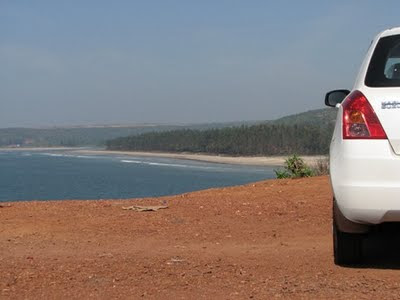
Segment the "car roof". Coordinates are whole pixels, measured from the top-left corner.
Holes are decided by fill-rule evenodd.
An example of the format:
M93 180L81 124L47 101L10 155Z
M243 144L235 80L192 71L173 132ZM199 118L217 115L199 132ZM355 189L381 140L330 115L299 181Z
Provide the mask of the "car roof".
M383 31L379 34L377 35L377 39L378 38L394 35L400 35L400 27L392 27L394 28L390 28Z

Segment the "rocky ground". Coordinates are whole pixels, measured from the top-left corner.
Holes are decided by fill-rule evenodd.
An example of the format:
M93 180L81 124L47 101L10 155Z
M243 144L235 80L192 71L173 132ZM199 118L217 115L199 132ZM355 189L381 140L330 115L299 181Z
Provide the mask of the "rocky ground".
M251 299L290 298L323 299L398 298L400 294L400 249L388 239L371 241L366 263L360 266L342 267L333 265L331 234L331 193L327 176L296 180L271 180L237 187L214 189L165 198L129 200L32 202L4 203L0 205L0 299L113 299ZM121 208L139 203L143 205L168 205L170 208L151 212L138 212Z

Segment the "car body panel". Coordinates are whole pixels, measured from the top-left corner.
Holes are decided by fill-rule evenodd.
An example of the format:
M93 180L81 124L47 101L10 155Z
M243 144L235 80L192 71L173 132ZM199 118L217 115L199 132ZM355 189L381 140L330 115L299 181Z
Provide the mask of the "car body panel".
M377 115L388 138L383 140L375 139L342 139L342 120L343 110L342 105L338 105L338 114L330 149L330 167L331 183L338 208L347 219L353 222L363 224L377 224L385 222L400 222L400 106L392 109L383 108L382 102L395 101L400 102L400 87L368 87L364 83L370 61L380 37L400 34L400 27L384 31L376 36L372 42L367 52L352 90L359 90L365 95Z
M383 108L383 104L389 102L400 102L400 88L396 87L384 88L371 88L363 86L358 88L366 97L373 108L382 126L395 153L400 155L400 104L397 108L394 104L393 108Z

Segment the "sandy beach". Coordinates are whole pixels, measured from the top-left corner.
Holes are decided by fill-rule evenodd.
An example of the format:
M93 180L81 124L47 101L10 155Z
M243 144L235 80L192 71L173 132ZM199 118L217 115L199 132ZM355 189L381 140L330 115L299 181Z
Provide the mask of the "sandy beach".
M254 157L240 156L235 157L231 156L214 155L185 153L145 152L118 151L102 150L76 150L74 151L82 154L110 154L149 157L157 157L192 160L215 163L232 164L246 165L269 166L282 166L287 156ZM301 156L305 162L311 165L315 164L318 160L326 158L326 156Z
M197 154L189 153L179 153L132 151L116 151L101 149L90 149L83 147L22 147L18 148L10 147L2 147L0 151L70 151L75 153L91 155L118 155L142 157L155 157L179 159L190 160L215 163L245 165L262 166L282 166L288 156L236 156L214 155L195 153ZM324 160L328 156L320 155L309 156L305 155L299 155L305 162L311 166L316 164L320 160Z

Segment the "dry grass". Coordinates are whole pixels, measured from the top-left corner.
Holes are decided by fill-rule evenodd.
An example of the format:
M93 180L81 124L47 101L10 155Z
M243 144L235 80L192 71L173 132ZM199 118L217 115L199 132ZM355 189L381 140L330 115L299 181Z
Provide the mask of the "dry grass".
M318 159L312 167L313 173L315 176L328 175L329 173L329 157L326 157Z

